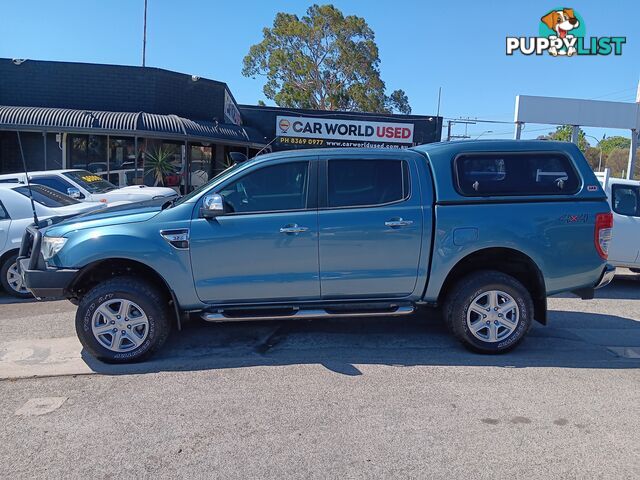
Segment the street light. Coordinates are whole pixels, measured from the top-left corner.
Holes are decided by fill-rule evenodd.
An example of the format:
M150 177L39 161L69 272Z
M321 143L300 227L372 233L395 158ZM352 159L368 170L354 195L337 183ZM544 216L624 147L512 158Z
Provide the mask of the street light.
M474 139L479 139L482 135L490 133L494 133L493 132L492 130L486 130L488 131L484 131Z
M599 150L599 158L598 171L602 171L602 149L600 146L600 142L606 138L606 134L603 134L603 136L601 140L599 140L595 137L591 135L586 135L585 133L585 137L593 138L596 142L596 146Z

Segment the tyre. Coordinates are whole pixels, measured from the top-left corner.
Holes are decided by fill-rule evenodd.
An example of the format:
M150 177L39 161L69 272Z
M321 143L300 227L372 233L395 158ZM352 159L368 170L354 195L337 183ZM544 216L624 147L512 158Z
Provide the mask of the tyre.
M481 271L462 278L453 288L446 300L444 312L447 325L455 337L470 350L481 353L501 353L511 350L523 340L533 322L533 303L530 293L518 280L506 274L496 271Z
M75 322L77 334L83 346L91 355L107 363L129 363L139 361L149 357L163 345L169 335L171 314L166 301L156 287L133 277L117 277L99 284L88 292L79 303Z
M26 289L22 282L22 279L17 270L17 253L10 256L5 260L0 269L0 282L5 291L11 295L18 298L34 298L30 291Z

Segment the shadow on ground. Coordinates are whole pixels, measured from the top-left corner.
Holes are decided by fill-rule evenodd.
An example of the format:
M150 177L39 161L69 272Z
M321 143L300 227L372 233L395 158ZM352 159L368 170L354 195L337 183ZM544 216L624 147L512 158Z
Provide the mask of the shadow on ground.
M469 352L460 346L444 327L437 315L417 315L405 318L380 318L345 320L250 322L231 324L204 324L198 321L189 322L181 332L175 332L161 352L147 362L131 365L108 365L97 361L83 352L83 358L94 371L105 374L128 374L167 371L307 364L320 364L334 372L346 375L361 375L357 365L378 364L406 367L419 365L444 366L489 366L511 368L540 367L591 368L640 368L640 360L620 357L607 347L616 346L640 346L640 322L616 316L553 310L550 314L550 326L534 325L527 339L514 351L501 355L482 355Z

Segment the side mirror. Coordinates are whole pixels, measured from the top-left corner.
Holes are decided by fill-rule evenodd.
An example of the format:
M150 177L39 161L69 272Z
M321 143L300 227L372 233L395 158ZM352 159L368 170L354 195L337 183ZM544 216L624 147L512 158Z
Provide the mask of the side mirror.
M67 188L67 195L72 198L77 199L83 198L82 197L82 195L79 189L78 188L70 187L71 188Z
M213 219L219 216L224 215L224 204L223 197L219 194L209 194L204 197L203 201L203 205L200 209L200 213L201 217L208 219Z

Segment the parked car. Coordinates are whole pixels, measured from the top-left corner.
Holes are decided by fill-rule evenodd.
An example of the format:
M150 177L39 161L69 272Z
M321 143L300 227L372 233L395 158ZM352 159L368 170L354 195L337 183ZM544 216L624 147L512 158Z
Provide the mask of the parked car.
M614 178L610 176L610 169L606 168L605 172L595 173L604 189L613 212L613 235L609 251L610 264L620 267L627 267L636 273L640 273L640 181Z
M107 181L97 174L84 170L67 169L69 170L57 170L29 172L30 183L44 185L65 194L82 201L116 202L120 201L135 202L158 198L172 198L178 195L173 189L164 187L148 187L144 185L136 185L120 188ZM26 183L26 177L24 173L0 175L0 183L13 182Z
M33 297L23 284L21 276L17 272L16 260L23 235L27 226L33 222L33 214L27 185L19 184L0 184L0 282L5 291L16 297L22 298ZM80 202L45 186L32 184L31 189L38 218L44 220L53 217L64 216L66 217L107 207L105 203L95 202Z
M426 145L404 150L354 149L298 150L266 155L234 165L204 186L174 202L150 202L125 211L116 207L41 229L31 227L23 240L19 264L26 286L38 297L63 295L78 305L75 328L86 351L107 362L139 361L161 347L173 323L194 312L209 322L367 316L398 316L414 312L417 307L442 305L447 326L464 345L475 351L494 353L506 351L520 343L535 320L547 323L546 296L569 291L587 300L613 277L614 268L606 262L612 219L606 196L579 149L571 143L540 141L470 141Z

